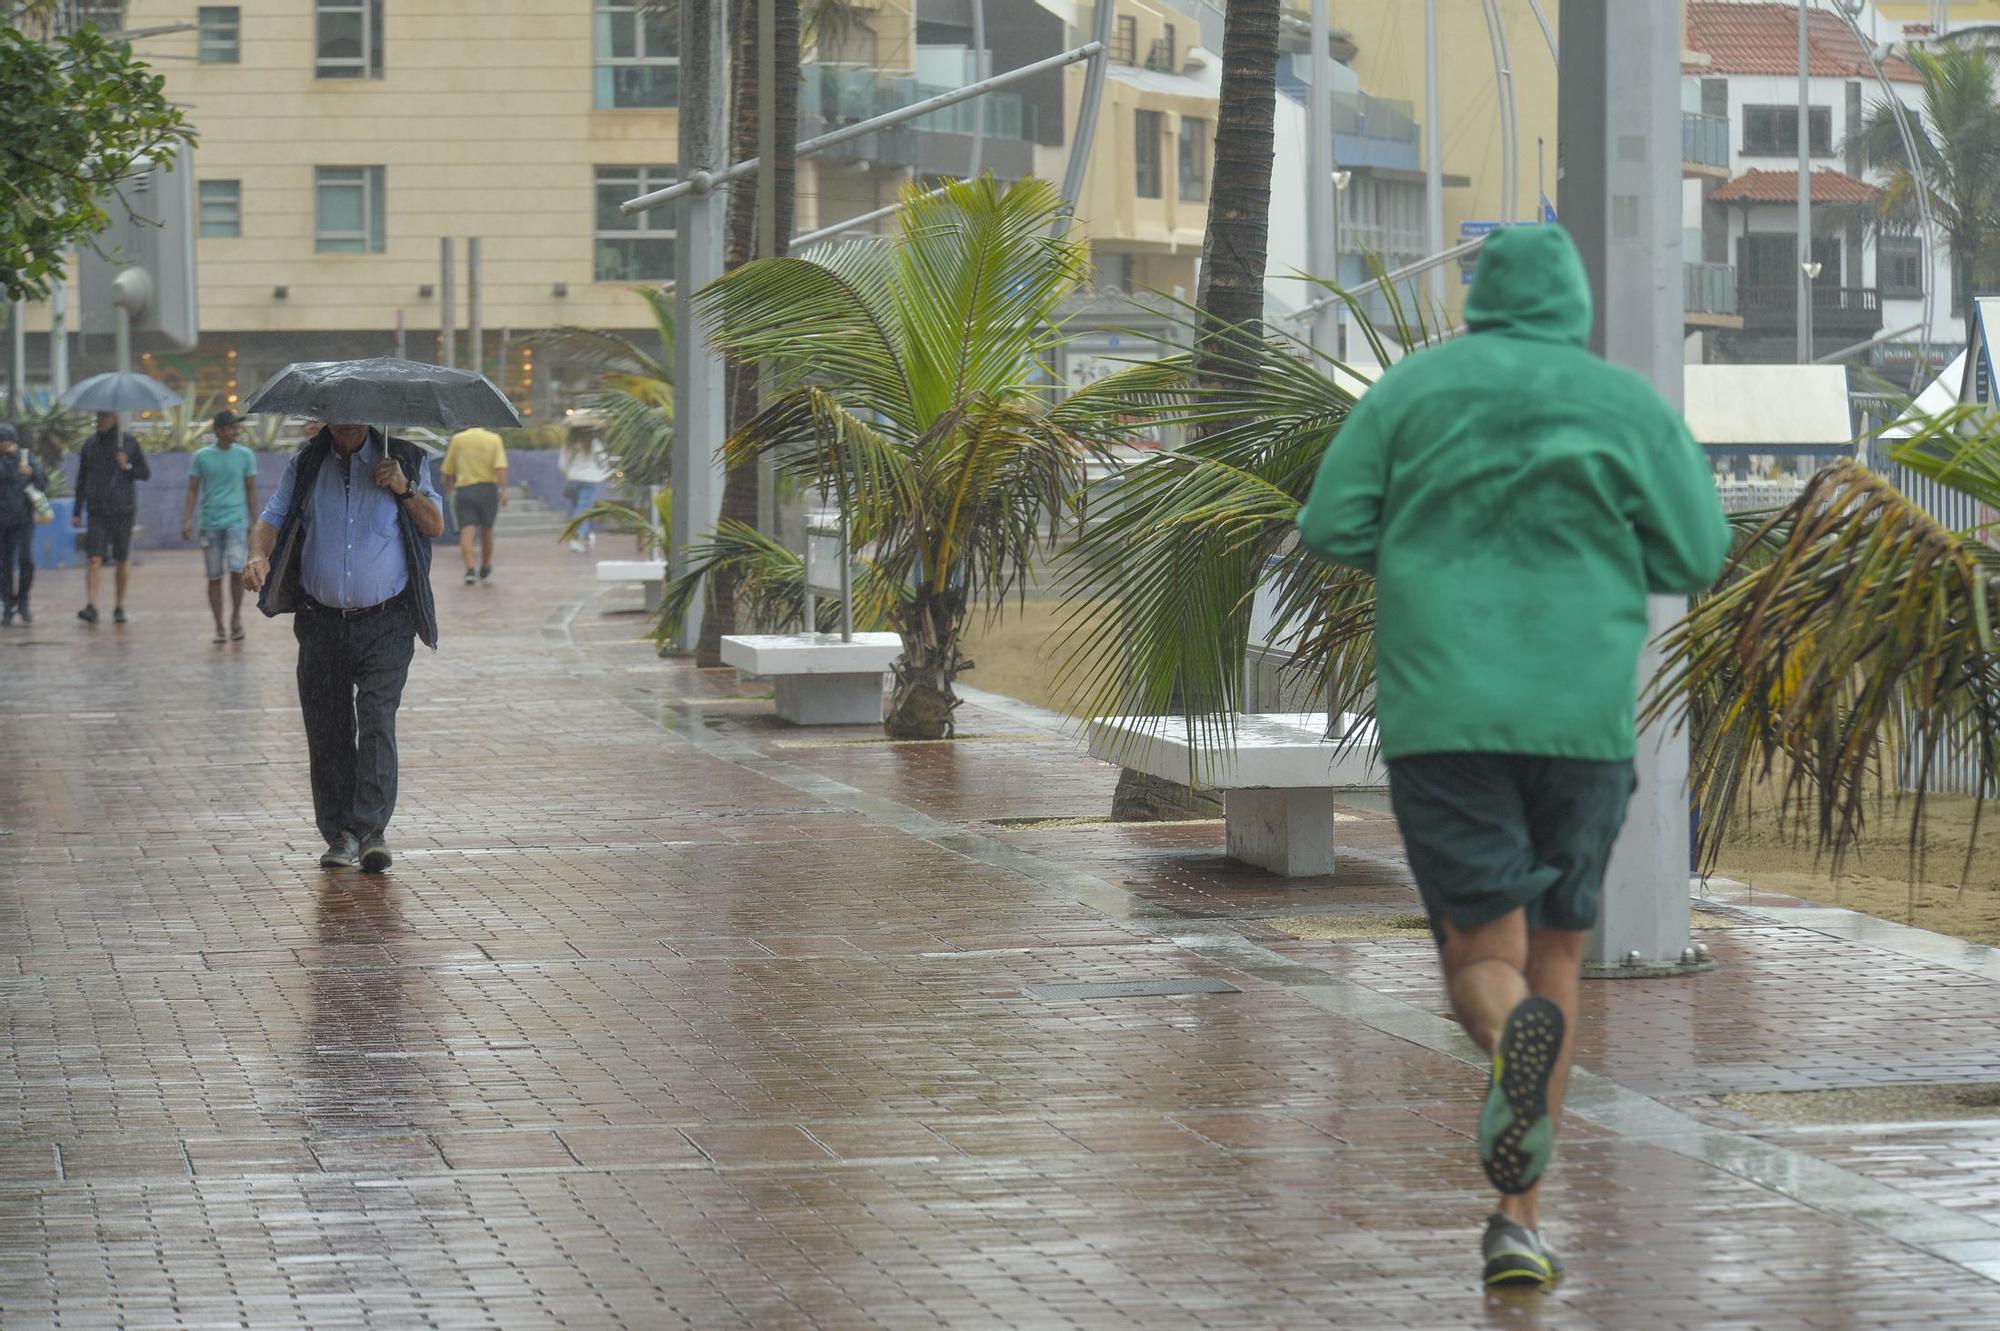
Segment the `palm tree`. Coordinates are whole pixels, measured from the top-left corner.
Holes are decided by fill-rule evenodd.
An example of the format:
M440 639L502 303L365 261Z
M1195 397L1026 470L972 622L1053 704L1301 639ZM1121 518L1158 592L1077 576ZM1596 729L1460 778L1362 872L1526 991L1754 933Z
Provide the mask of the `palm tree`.
M1201 383L1216 389L1257 365L1268 250L1269 216L1275 141L1276 78L1282 13L1281 0L1235 0L1226 10L1214 164L1197 302L1200 318L1193 366ZM1143 821L1206 811L1206 802L1183 784L1125 769L1113 798L1113 818ZM1226 422L1209 421L1202 428L1214 428Z
M769 455L781 471L837 499L848 515L855 548L911 584L889 617L903 643L886 730L895 738L935 739L952 734L962 633L975 604L995 609L1023 587L1050 518L1082 493L1086 452L1123 436L1125 425L1090 398L1049 405L1050 355L1062 336L1056 311L1087 277L1085 245L1050 233L1063 201L1048 183L1028 178L1004 189L990 178L954 183L934 196L906 189L897 238L842 244L816 258L761 259L727 275L698 296L726 353L758 363L771 387L761 412L730 438L726 453L735 464Z
M1859 837L1870 809L1901 779L1913 787L1911 851L1920 845L1924 808L1941 756L1969 753L1985 792L2000 779L2000 551L1989 528L1951 531L1874 470L1845 460L1815 476L1796 502L1778 513L1738 518L1737 556L1714 592L1696 604L1667 640L1668 661L1653 684L1648 717L1678 717L1691 725L1692 787L1701 805L1705 848L1711 860L1740 810L1747 785L1774 778L1781 804L1815 829L1819 844L1837 858ZM2000 431L1965 407L1933 420L1890 455L1902 468L1991 509L2000 503Z
M673 296L661 287L640 287L633 290L647 305L658 336L657 352L619 334L567 325L531 335L525 341L598 373L598 386L580 404L604 420L606 449L618 459L627 480L638 485L663 485L669 478L673 421L672 367L674 354Z
M1923 98L1914 140L1920 162L1911 164L1893 107L1880 102L1871 107L1858 136L1866 160L1883 166L1890 178L1881 205L1884 224L1908 232L1916 227L1918 191L1923 192L1951 248L1954 282L1952 300L1964 310L1970 339L1970 294L2000 277L2000 248L1994 244L2000 229L2000 105L1996 105L1996 71L1983 44L1950 44L1934 51L1911 46L1902 53L1923 79Z

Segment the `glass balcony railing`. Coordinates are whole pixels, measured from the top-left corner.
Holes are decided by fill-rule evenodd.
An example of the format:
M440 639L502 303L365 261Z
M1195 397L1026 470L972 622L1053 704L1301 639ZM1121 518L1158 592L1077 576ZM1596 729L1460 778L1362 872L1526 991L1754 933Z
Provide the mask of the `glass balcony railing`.
M828 128L860 122L953 90L948 87L926 85L911 77L860 67L813 64L805 67L801 106L804 115L817 115ZM1036 130L1035 108L1013 93L997 92L985 94L985 132L995 139L1033 140ZM973 103L963 102L908 123L910 128L956 134L972 134L975 116Z
M1684 264L1684 308L1687 313L1732 316L1738 313L1738 286L1733 265L1689 262Z
M1683 163L1725 169L1730 166L1730 125L1727 118L1688 112L1683 113Z

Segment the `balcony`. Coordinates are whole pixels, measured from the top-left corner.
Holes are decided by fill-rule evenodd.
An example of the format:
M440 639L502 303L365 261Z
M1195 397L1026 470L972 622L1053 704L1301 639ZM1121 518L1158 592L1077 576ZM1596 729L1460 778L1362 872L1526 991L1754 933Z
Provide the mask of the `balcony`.
M1683 118L1683 178L1706 178L1728 180L1730 173L1730 124L1727 118L1684 111Z
M802 130L808 137L900 109L954 89L924 84L912 77L856 66L810 64L805 67L801 97ZM972 102L963 102L902 125L885 129L821 153L824 160L874 163L940 174L963 174L967 168L976 112ZM1015 93L995 92L980 97L985 109L986 167L1005 180L1030 173L1037 109Z
M1701 329L1741 329L1745 324L1738 307L1738 286L1734 269L1732 265L1689 262L1684 265L1684 327L1690 331Z
M1883 314L1879 289L1814 285L1813 292L1813 329L1815 344L1836 348L1871 338L1883 330ZM1742 284L1736 295L1745 335L1797 338L1797 290L1792 285L1767 286Z

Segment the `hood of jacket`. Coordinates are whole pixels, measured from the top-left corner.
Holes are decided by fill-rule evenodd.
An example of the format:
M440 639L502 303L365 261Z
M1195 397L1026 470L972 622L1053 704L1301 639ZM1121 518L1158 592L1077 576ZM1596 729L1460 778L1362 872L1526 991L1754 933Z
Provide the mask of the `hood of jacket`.
M1484 244L1465 308L1467 327L1475 333L1494 332L1582 347L1586 345L1594 316L1588 281L1579 252L1566 230L1554 225L1524 225L1499 230Z

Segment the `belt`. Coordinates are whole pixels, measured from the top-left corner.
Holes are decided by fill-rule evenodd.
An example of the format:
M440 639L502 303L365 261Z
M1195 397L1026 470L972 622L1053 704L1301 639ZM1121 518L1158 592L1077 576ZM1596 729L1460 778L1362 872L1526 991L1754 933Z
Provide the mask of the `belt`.
M318 601L308 595L304 597L304 605L309 609L351 620L366 618L403 603L406 593L399 593L386 600L366 607L350 608L332 607Z

